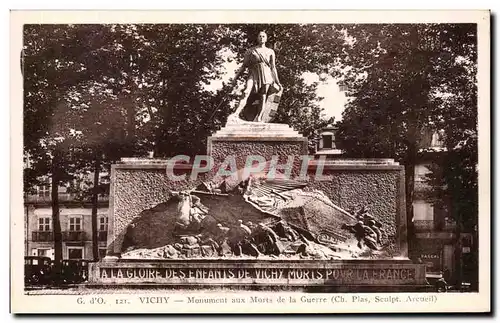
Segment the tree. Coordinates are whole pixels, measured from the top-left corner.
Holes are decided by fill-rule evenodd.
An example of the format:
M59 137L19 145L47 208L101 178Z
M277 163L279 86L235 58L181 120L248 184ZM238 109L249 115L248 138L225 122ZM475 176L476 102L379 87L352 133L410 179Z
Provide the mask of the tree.
M226 28L219 25L170 25L139 25L136 31L144 37L144 44L147 44L147 62L144 66L145 74L147 78L151 119L150 127L155 131L153 138L155 155L168 157L181 153L191 155L204 152L206 148L206 138L209 133L206 123L212 111L212 107L220 102L213 101L218 95L207 90L204 86L221 75L220 66L223 61L219 54L220 50L225 46Z
M26 191L42 176L51 176L53 191L52 201L54 228L56 263L61 261L62 249L57 192L58 187L73 180L76 173L92 173L94 178L91 191L74 192L93 201L93 238L95 243L97 195L108 189L106 184L98 183L98 172L109 170L111 164L124 156L143 156L152 149L157 156L170 156L181 153L190 155L205 153L207 136L223 125L235 97L226 83L216 92L207 90L206 85L222 75L223 53L228 50L235 52L239 61L260 28L264 27L275 41L271 45L279 55L277 62L281 80L286 90L276 121L287 123L314 141L315 132L332 121L323 117L315 91L318 84L306 85L303 79L304 72L325 72L324 66L328 60L310 43L340 45L339 38L329 37L331 28L321 25L218 25L208 24L186 25L167 24L163 25L111 25L26 25L23 58L25 100L24 105L24 146L26 155L33 163L24 172ZM97 252L94 242L94 259ZM289 45L280 46L280 41ZM213 114L215 106L220 108Z
M441 98L442 104L443 119L438 123L438 127L443 130L446 152L441 159L431 167L431 172L428 176L428 182L433 187L439 201L447 201L449 205L449 215L457 224L455 233L457 238L455 261L461 264L457 277L460 283L464 277L471 280L473 290L478 290L478 252L477 235L479 197L478 186L478 130L477 126L478 116L477 87L477 51L475 26L462 27L454 26L442 40L445 46L453 47L454 38L464 39L461 46L455 49L460 53L459 59L453 62L452 66L462 72L455 74L453 78L442 79L447 95ZM466 264L462 263L467 260L462 257L461 248L462 244L461 239L463 233L471 234L474 240L471 246L471 256ZM474 268L471 272L462 273L463 268L468 266Z
M54 240L55 272L59 272L62 258L62 234L59 216L60 212L58 194L59 187L72 180L75 168L74 157L74 152L72 148L72 139L61 136L63 132L60 126L64 123L58 120L63 116L55 110L52 121L59 124L49 129L46 136L40 139L39 147L30 151L31 165L31 176L36 176L35 180L45 177L50 178L51 194L52 219Z
M411 243L414 239L412 230L414 181L415 165L426 130L437 130L447 123L463 134L470 128L453 121L452 114L456 115L456 111L452 111L450 98L467 97L465 87L452 86L457 79L463 81L472 79L469 64L474 64L475 48L474 37L475 31L472 25L450 25L422 24L420 25L386 25L350 26L346 28L346 45L342 55L345 67L343 77L350 90L350 94L353 98L344 111L343 119L339 126L339 137L341 146L350 156L363 157L384 157L395 158L405 166L407 224ZM466 103L465 109L475 109L476 105Z
M478 175L477 171L478 155L478 131L477 127L478 113L477 90L477 62L476 33L475 26L467 25L463 26L452 26L446 36L440 39L444 48L450 48L456 51L457 55L447 60L453 73L441 75L442 89L443 94L439 99L441 115L441 119L436 121L436 128L443 130L445 147L447 152L444 156L441 167L435 167L429 177L430 185L434 187L440 197L452 201L453 209L451 216L456 219L463 231L470 231L477 223L478 193ZM454 43L459 38L458 44Z
M127 123L127 108L119 105L120 101L112 93L105 83L90 82L85 84L81 84L67 95L66 119L68 123L69 134L73 139L75 163L79 174L91 174L93 179L84 178L85 185L78 185L78 189L70 192L79 194L79 200L90 200L92 205L92 235L93 257L96 262L99 258L98 247L98 230L97 225L98 197L109 193L109 183L100 183L101 174L109 174L111 165L130 152L131 145L129 143L130 139L125 131Z
M23 63L24 95L24 147L25 157L30 159L30 170L24 173L25 192L43 175L51 177L52 195L52 214L54 238L55 268L57 273L60 268L62 257L62 236L59 217L58 189L61 183L70 180L71 158L69 153L69 145L61 135L62 128L57 124L61 119L61 114L56 107L60 106L60 99L63 93L71 86L78 83L86 74L80 65L69 59L68 53L80 46L72 41L77 33L77 29L72 26L65 27L48 25L25 25L24 32ZM80 52L76 49L74 53Z
M89 80L102 80L103 76L110 75L115 71L115 66L109 67L106 53L110 52L111 30L105 25L26 25L25 30L25 44L23 52L24 84L24 148L25 154L31 161L30 166L25 172L25 186L27 191L40 178L46 176L51 177L54 244L56 269L59 268L62 257L62 237L59 218L58 188L73 180L75 172L82 171L82 165L86 163L95 164L94 170L100 169L100 147L96 139L103 131L95 126L104 122L108 128L109 120L121 120L105 113L114 109L88 112L80 104L77 108L74 102L80 100L82 91L98 90L111 91L105 84L94 82L92 86L88 85ZM81 126L86 127L86 148L77 134ZM124 138L117 132L122 132L126 123L121 123L119 131L114 128L113 137ZM98 192L96 181L94 191ZM115 149L114 155L121 151ZM103 122L103 117L110 118ZM113 141L106 144L108 148ZM95 219L96 206L93 211ZM93 223L94 230L97 223Z

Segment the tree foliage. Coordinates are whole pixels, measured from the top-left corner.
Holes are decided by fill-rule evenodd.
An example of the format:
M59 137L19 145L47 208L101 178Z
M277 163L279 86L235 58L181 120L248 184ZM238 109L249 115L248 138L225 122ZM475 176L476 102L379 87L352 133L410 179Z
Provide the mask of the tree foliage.
M311 37L324 42L326 38L317 36L316 26L282 25L231 25L199 24L193 25L162 24L45 25L25 25L22 63L24 82L24 152L29 164L24 173L24 186L27 194L44 177L51 177L56 264L62 257L61 229L59 222L59 204L56 193L59 186L70 186L70 192L93 202L93 225L94 229L98 195L108 193L109 183L99 181L98 172L109 171L111 165L122 157L145 156L152 150L157 157L170 157L177 154L195 155L206 152L206 138L224 124L235 96L227 84L214 91L207 88L208 84L222 76L225 51L235 52L238 61L254 40L257 33L263 26L275 41L272 45L278 53L278 67L281 80L286 90L276 122L287 122L308 137L313 138L315 131L332 121L323 118L315 91L317 84L306 85L302 78L303 72L316 72L322 56L311 46ZM87 185L72 185L75 180ZM79 177L83 173L94 177Z
M477 54L475 25L463 24L415 24L411 25L375 25L349 26L345 28L347 42L341 58L344 65L344 82L349 86L352 99L344 111L339 133L342 147L350 156L365 157L384 157L395 158L405 165L408 226L411 230L414 181L414 171L426 132L444 129L447 137L448 158L443 167L445 171L443 180L446 184L448 194L461 195L467 191L476 189L477 177L472 170L476 168L477 140L477 87L475 78ZM467 142L457 152L456 147L459 142ZM471 206L476 202L472 199L466 199Z
M224 51L235 52L237 61L241 62L245 50L252 45L259 31L264 29L269 35L269 46L276 51L278 72L285 91L276 121L289 124L313 140L315 131L333 121L323 118L316 93L317 83L305 84L303 76L306 72L333 76L348 86L351 99L344 113L339 136L348 155L362 157L394 157L411 168L415 161L425 129L445 129L449 146L454 147L476 135L477 92L474 79L477 56L474 25L461 24L424 24L416 25L388 24L366 25L283 24L182 25L169 24L109 25L26 25L23 57L25 98L24 103L24 146L35 166L25 172L27 188L39 174L50 174L51 151L57 146L73 157L64 162L62 181L70 180L72 168L88 169L98 150L104 157L104 169L122 156L144 155L151 150L158 156L205 153L207 136L222 126L231 109L230 102L235 98L226 84L216 91L207 90L205 86L223 74Z

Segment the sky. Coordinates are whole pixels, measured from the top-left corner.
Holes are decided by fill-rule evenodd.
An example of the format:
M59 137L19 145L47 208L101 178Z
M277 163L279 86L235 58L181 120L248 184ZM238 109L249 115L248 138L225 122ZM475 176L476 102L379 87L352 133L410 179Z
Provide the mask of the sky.
M330 76L329 75L325 81L319 81L319 76L319 75L312 73L304 73L303 78L308 85L314 82L319 82L318 87L316 92L318 96L324 98L320 103L320 107L324 108L324 114L328 117L334 117L336 122L342 120L342 113L347 102L347 97L345 96L345 92L340 91L340 89L335 79Z
M344 92L340 91L336 81L330 76L327 77L325 81L319 81L319 75L312 73L304 73L303 78L306 84L310 84L314 82L319 82L316 94L324 99L319 104L324 110L325 117L334 117L336 122L342 120L342 113L347 102L347 99ZM235 74L240 65L237 64L235 60L230 59L234 58L234 54L229 52L220 53L225 61L222 67L223 71L223 76L220 78L211 82L207 87L208 90L215 91L219 90L222 86L223 82L227 83ZM241 91L243 90L243 85L236 90ZM284 94L286 96L286 88ZM280 71L278 69L278 76Z

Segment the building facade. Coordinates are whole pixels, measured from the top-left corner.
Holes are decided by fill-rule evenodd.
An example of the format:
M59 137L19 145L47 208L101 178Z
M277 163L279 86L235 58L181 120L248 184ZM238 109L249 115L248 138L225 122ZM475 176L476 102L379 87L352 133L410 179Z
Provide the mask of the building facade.
M336 135L337 127L332 125L328 127L322 129L322 130L319 134L319 139L317 144L315 156L319 158L319 157L323 156L329 159L340 157L342 156L342 151L338 148L337 139Z
M92 242L92 203L80 201L75 194L69 193L67 187L60 187L58 196L60 205L60 220L62 236L62 259L93 259ZM25 255L36 256L47 256L54 260L54 242L50 184L46 184L35 187L35 192L25 195L24 221L25 225ZM97 224L99 259L106 255L108 216L108 197L99 197L97 217Z
M433 164L439 157L438 155L446 152L436 151L421 155L419 161L415 169L415 185L413 207L413 223L416 239L413 252L413 257L427 264L427 271L433 273L444 273L450 281L455 273L455 268L457 267L455 254L457 242L457 225L450 215L448 202L444 201L439 201L433 194L433 188L426 182L426 176L430 171Z

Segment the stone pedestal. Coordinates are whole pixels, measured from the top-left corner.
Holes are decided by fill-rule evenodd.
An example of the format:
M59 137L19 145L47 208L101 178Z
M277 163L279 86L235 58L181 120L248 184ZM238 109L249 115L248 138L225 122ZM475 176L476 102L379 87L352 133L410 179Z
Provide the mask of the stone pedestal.
M121 163L113 165L111 175L108 238L108 255L102 262L90 264L89 285L134 286L155 285L176 288L194 288L219 287L264 289L268 288L301 289L305 291L339 292L390 291L425 291L425 265L411 263L408 258L405 204L404 167L389 159L340 159L324 161L311 160L306 163L306 178L300 181L306 183L307 192L321 191L323 198L308 200L307 207L298 204L289 210L301 209L304 221L303 227L311 229L328 229L333 220L343 222L343 217L336 218L332 212L325 212L325 203L330 203L334 209L353 218L351 210L368 204L371 217L380 223L383 230L383 243L377 253L367 258L339 258L323 260L312 257L282 257L274 259L267 256L255 258L237 257L223 258L205 253L196 258L179 253L174 256L164 253L144 260L122 255L127 245L127 237L141 238L145 246L138 250L155 250L174 243L165 238L170 232L176 205L168 204L174 191L191 190L214 179L213 173L208 172L194 178L189 176L193 169L190 164L178 164L175 169L176 176L182 173L187 175L184 180L172 180L167 173L168 160L154 159L123 159ZM276 157L279 165L285 165L292 159L292 176L304 168L301 157L313 158L307 155L308 140L287 125L274 124L245 123L240 125L228 125L208 138L208 154L215 160L215 170L231 156L235 158L238 169L245 167L248 155L261 156L268 161ZM245 218L261 214L236 196L226 194L231 207L238 202L239 206L227 211L229 205L211 197L205 201L218 220L231 225L230 217ZM141 232L129 233L131 227ZM356 246L356 241L351 240L350 245Z
M234 156L236 160L236 164L238 168L244 168L247 156L254 155L262 156L267 160L271 160L272 156L277 156L278 160L278 164L282 165L288 162L290 157L294 159L294 165L293 169L296 173L300 166L300 156L308 155L308 140L306 138L286 124L258 123L246 123L226 126L208 138L207 154L214 158L215 166L217 167L226 160L228 156Z

